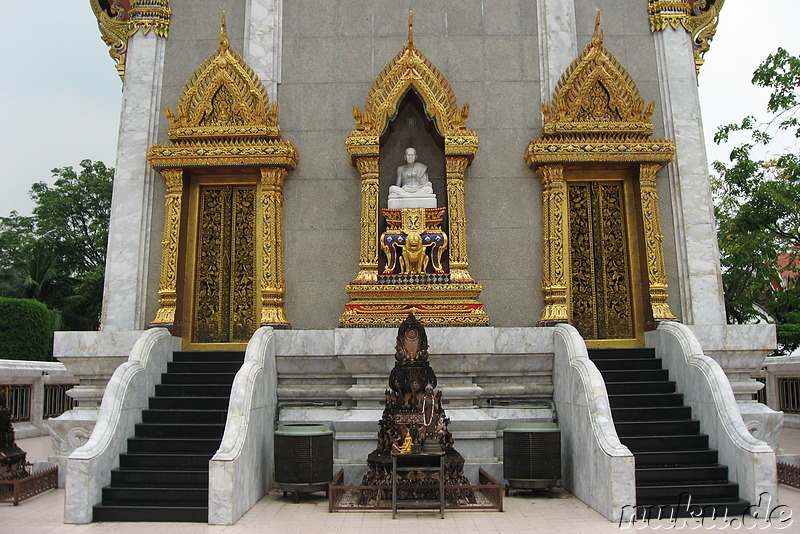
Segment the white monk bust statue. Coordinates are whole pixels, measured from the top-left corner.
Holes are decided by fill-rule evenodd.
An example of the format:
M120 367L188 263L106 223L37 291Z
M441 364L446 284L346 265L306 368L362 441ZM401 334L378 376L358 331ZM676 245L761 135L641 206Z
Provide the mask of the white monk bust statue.
M388 209L417 208L436 208L436 196L433 191L432 185L427 174L427 166L416 161L416 150L410 147L405 150L406 164L398 167L396 185L389 187Z

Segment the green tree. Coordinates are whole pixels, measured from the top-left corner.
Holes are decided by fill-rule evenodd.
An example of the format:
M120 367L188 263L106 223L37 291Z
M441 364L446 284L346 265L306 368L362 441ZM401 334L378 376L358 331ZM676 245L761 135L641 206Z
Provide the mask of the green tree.
M712 179L727 311L729 322L742 323L765 318L777 324L779 353L788 353L800 345L800 279L800 161L795 147L776 154L769 154L777 135L800 139L800 123L797 118L800 107L800 59L781 48L768 56L755 71L752 84L771 89L767 110L771 119L759 122L753 114L736 123L720 127L715 136L716 143L730 142L733 138L746 140L735 145L730 154L730 163L714 162L714 168L719 175ZM779 256L787 259L782 266L779 262Z
M74 330L94 329L99 326L113 177L114 170L103 163L83 160L78 171L71 167L53 168L53 186L41 181L32 185L30 194L36 204L31 217L22 217L14 212L8 217L0 219L0 251L7 260L0 270L0 296L37 299L46 304L61 321L59 327Z

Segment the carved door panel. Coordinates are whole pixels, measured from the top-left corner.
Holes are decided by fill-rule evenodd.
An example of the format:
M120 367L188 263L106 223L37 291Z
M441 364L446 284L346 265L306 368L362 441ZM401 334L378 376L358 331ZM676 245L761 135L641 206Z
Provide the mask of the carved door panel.
M197 210L193 269L193 290L191 296L191 344L246 343L258 326L258 294L256 284L257 257L256 250L256 185L199 185L195 190Z
M568 219L570 277L569 297L570 323L575 326L586 340L631 340L640 339L642 335L642 322L638 317L640 294L636 272L636 254L635 239L631 238L630 211L624 180L613 181L568 182L569 221Z

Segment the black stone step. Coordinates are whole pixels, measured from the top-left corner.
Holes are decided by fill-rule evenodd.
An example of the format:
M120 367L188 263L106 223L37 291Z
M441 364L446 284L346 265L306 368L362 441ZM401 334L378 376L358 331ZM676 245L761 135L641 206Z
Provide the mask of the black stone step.
M193 362L214 361L234 361L243 362L245 354L243 351L174 351L172 361L179 362L184 362L189 361Z
M593 361L595 365L601 372L605 371L626 370L662 370L662 362L660 358L628 358L622 359L617 358L613 359L602 359Z
M199 362L173 361L167 363L167 373L236 373L242 365L241 361L209 361Z
M655 349L651 348L629 348L627 349L611 348L605 349L588 349L588 356L593 361L607 359L629 358L633 359L642 358L655 358Z
M212 385L218 385L231 384L235 376L235 373L207 373L203 372L191 373L161 373L161 385L175 385L184 384L201 385L205 384Z
M608 395L619 394L633 394L656 393L675 393L676 390L675 381L660 381L621 382L606 382L606 387Z
M166 385L158 383L155 387L155 395L158 397L179 397L183 396L190 397L229 397L232 387L232 380L230 384L170 384Z
M637 466L635 473L637 485L642 484L650 484L679 483L687 481L728 481L728 468L720 464L706 465L671 467L641 467Z
M216 438L221 441L225 428L225 424L171 423L139 423L135 425L135 433L136 437L167 438Z
M635 454L635 463L637 468L656 467L691 466L716 465L719 460L718 451L711 449L705 450L682 450L660 451L637 451Z
M143 506L111 504L102 503L93 507L93 521L98 522L183 522L208 523L208 505L202 506L161 506L157 505Z
M725 482L672 484L653 485L647 484L637 485L636 489L637 499L637 505L668 504L677 503L681 501L686 502L690 495L692 501L721 502L736 502L739 498L739 489L738 484L732 482L724 481Z
M709 441L708 436L704 434L696 434L694 435L645 436L633 436L621 437L620 441L632 451L636 457L637 452L648 451L674 451L701 450L708 449Z
M600 371L606 383L623 382L646 382L665 381L669 380L669 372L665 369L653 369L649 370L612 370Z
M224 424L228 413L224 410L177 410L161 409L157 410L151 409L142 410L142 419L143 423L191 423Z
M612 408L612 416L615 422L628 421L657 421L668 420L689 419L691 416L691 408L687 406L675 406L671 407L646 407L624 408Z
M165 469L141 469L119 468L111 470L111 486L138 487L207 487L209 474L207 469L187 470Z
M128 448L128 452L163 453L206 453L212 456L219 447L221 440L217 438L210 439L206 438L171 439L165 438L142 437L134 437L127 440Z
M703 526L704 522L714 519L721 520L735 518L741 519L744 514L753 512L749 502L739 499L722 502L707 502L696 499L669 504L637 506L637 517L640 521L667 520L678 518L691 518L686 524L688 528L697 528L697 525ZM683 524L675 522L675 524L683 528Z
M183 452L175 453L159 452L155 453L141 452L130 452L121 453L119 458L121 468L162 470L167 469L177 470L184 469L208 469L208 462L216 451L209 453L194 454Z
M193 504L197 506L207 506L208 500L208 487L146 487L124 486L107 486L102 489L102 502L106 503L125 504L129 505L144 504L150 505L156 504L168 506Z
M656 406L664 407L671 406L683 406L683 395L679 393L673 393L669 394L627 394L609 395L609 401L611 408L655 407Z
M699 434L700 430L700 423L696 420L676 420L648 421L640 420L638 421L619 421L615 422L615 426L617 433L620 438L630 436L684 435L693 434Z
M222 397L149 397L149 409L174 409L178 410L193 409L227 410L229 402L229 396Z

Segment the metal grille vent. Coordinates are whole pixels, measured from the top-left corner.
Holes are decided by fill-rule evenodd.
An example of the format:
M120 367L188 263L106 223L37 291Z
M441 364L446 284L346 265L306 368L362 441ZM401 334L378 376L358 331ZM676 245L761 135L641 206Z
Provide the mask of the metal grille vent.
M504 466L503 475L507 480L560 480L561 473L560 432L556 429L515 429L510 427L504 432L503 441Z
M333 434L330 430L323 434L318 430L311 429L306 435L299 434L297 429L291 429L289 433L283 433L279 430L275 435L275 482L279 484L306 484L311 485L330 482L333 477ZM285 427L294 425L281 425Z

